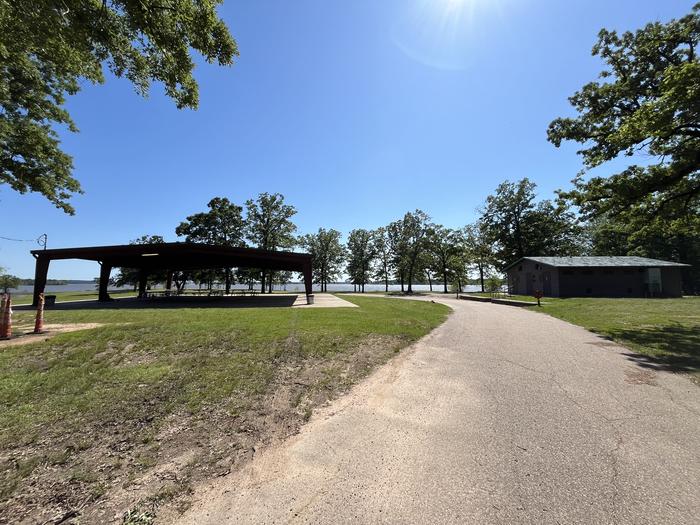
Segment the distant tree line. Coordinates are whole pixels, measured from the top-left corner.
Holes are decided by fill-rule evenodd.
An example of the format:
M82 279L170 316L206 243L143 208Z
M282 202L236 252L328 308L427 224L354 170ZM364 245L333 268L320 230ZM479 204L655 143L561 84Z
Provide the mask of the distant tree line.
M525 179L503 182L486 199L475 222L460 228L449 228L432 221L430 216L421 210L410 211L399 219L375 229L355 229L349 232L345 244L341 231L319 227L318 232L295 236L297 228L292 219L297 211L279 194L263 193L240 206L223 197L216 197L209 202L206 211L190 215L175 228L176 235L188 242L278 250L301 249L313 255L313 282L326 292L328 284L344 280L363 293L368 283L382 283L387 292L390 284L398 284L402 292L412 293L414 284L423 283L447 293L451 284L460 290L466 283L478 282L484 291L497 286L507 264L526 256L633 255L687 262L696 266L700 263L700 245L697 238L687 243L670 229L645 229L642 236L639 231L630 231L631 226L626 218L606 213L588 221L576 212L574 206L565 198L537 199L535 183ZM262 292L272 292L273 286L287 284L294 277L292 272L275 272L252 268L222 268L172 273L173 286L182 289L189 280L208 288L222 282L228 293L235 282L252 288L257 282ZM138 271L122 268L113 283L119 286L137 285ZM691 293L699 289L697 268L691 268L685 280L686 290ZM143 236L132 243L163 243L162 236ZM169 275L165 271L148 276L150 282L165 282Z

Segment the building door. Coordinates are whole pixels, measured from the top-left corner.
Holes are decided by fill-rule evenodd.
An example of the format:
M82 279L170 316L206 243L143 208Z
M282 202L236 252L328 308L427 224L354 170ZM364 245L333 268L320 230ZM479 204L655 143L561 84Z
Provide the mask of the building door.
M531 273L526 273L526 295L532 295L534 291L533 284L534 279L534 275Z
M544 296L550 297L552 293L551 286L551 272L544 272L543 275L543 289L542 291Z

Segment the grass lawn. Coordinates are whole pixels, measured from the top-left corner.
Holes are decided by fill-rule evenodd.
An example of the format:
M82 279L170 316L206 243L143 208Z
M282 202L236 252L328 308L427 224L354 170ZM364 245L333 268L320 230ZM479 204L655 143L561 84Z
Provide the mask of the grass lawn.
M299 309L283 308L178 308L47 310L46 323L103 323L99 328L57 335L49 340L23 345L0 347L0 520L39 522L76 511L84 522L104 522L131 509L131 516L149 516L165 502L183 502L192 482L223 474L251 457L257 446L293 434L310 415L313 408L342 392L373 368L444 321L450 309L442 305L425 302L345 296L360 308ZM15 324L32 323L33 311L16 311Z
M570 298L566 299L550 298L543 298L541 307L532 306L528 308L545 313L583 327L613 340L642 355L649 357L669 370L689 372L697 382L700 382L700 296L670 299L640 299ZM534 301L534 298L527 296L512 296L513 299Z

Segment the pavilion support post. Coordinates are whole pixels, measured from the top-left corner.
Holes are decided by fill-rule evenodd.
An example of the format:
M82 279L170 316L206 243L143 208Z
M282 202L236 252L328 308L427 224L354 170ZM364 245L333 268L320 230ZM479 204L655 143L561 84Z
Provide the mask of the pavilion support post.
M44 293L49 269L50 259L46 257L39 256L36 260L34 284L33 297L33 301L32 306L38 306L40 294Z
M102 262L100 272L98 302L106 302L111 300L111 297L109 296L108 289L112 265L104 262Z
M145 298L146 296L147 281L148 277L148 272L144 269L139 269L139 287L138 298Z
M307 300L307 304L314 304L314 298L312 286L312 267L310 263L304 265L303 270L305 289Z
M171 290L172 289L173 279L173 271L171 270L169 270L167 274L166 288L167 290Z

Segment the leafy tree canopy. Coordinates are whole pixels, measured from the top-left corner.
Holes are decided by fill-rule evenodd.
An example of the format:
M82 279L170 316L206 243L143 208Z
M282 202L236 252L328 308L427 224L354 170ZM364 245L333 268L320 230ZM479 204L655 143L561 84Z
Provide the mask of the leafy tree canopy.
M511 262L525 256L562 256L579 254L583 248L581 230L573 213L562 203L556 204L549 200L535 201L535 184L525 178L517 182L505 182L499 185L493 195L488 196L480 221L484 239L479 241L493 244L494 258L498 266L502 268Z
M293 206L285 204L283 195L276 193L272 194L266 193L261 193L256 200L249 199L246 203L247 215L247 237L258 248L269 250L275 250L279 248L292 248L296 241L294 234L297 228L290 219L296 214L296 210Z
M176 235L185 237L187 242L204 243L235 247L245 246L244 235L244 223L242 215L243 208L230 202L227 198L215 197L207 204L209 211L195 214L187 217L176 229Z
M700 190L700 67L697 50L700 33L700 4L696 4L689 15L665 24L657 22L649 24L640 30L621 34L602 29L592 54L602 57L608 67L600 74L601 80L587 84L569 99L579 114L576 118L558 118L550 124L547 138L558 147L566 139L585 145L579 152L587 170L623 155L631 156L640 153L655 160L649 165L632 165L623 171L608 178L596 177L584 181L584 172L576 177L574 190L561 196L572 199L588 217L607 212L618 213L634 203L638 212L653 215L661 213L698 213Z
M341 272L346 252L340 241L341 235L339 231L332 229L327 230L323 228L319 228L318 232L314 234L307 234L300 237L299 243L313 258L313 281L321 285L322 291L326 291L326 285L339 277Z
M80 183L72 177L73 159L61 150L56 127L62 125L75 132L77 128L64 106L66 96L78 93L83 80L103 84L105 67L113 74L130 80L139 94L146 95L152 81L160 82L179 108L196 108L198 104L198 87L193 75L194 63L189 50L200 52L207 62L229 66L238 53L236 45L223 21L217 16L216 8L222 0L62 0L0 0L0 182L21 193L38 192L60 209L72 214L74 210L68 201L72 193L81 192Z

